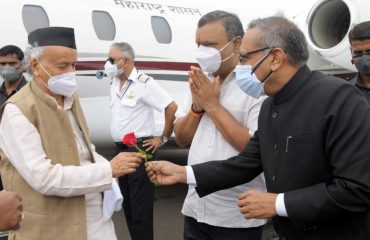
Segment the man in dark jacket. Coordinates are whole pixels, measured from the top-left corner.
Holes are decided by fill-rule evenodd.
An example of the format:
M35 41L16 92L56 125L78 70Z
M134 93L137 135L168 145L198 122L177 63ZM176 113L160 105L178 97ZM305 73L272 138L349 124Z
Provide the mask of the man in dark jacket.
M365 95L369 104L370 102L370 21L366 21L359 24L353 27L349 34L349 39L351 46L352 62L355 66L358 72L357 76L350 81Z
M368 240L370 237L367 232L370 206L370 149L367 145L370 141L370 109L363 95L351 84L340 79L312 71L305 65L308 57L307 45L303 34L292 22L280 17L269 17L252 21L244 37L240 50L240 66L236 68L237 81L244 82L241 87L246 93L255 93L262 83L264 92L269 96L263 103L259 117L259 128L242 153L225 161L216 161L190 166L182 167L166 162L153 162L146 167L151 180L163 184L172 184L178 182L184 182L197 186L197 192L201 196L250 181L263 171L266 179L268 193L252 190L241 194L238 201L241 212L247 218L272 218L275 228L281 239L306 240L310 239L319 240Z
M4 81L0 88L0 105L3 105L7 99L17 92L22 87L27 84L27 80L24 78L23 73L25 70L23 61L24 59L24 54L22 50L18 47L13 45L8 45L0 48L0 76Z
M13 95L25 85L27 84L27 80L23 76L24 69L23 65L24 54L22 50L18 47L13 45L8 45L0 48L0 80L2 77L3 82L0 88L0 106L2 106L8 98L9 98ZM2 182L0 177L0 191L3 190Z

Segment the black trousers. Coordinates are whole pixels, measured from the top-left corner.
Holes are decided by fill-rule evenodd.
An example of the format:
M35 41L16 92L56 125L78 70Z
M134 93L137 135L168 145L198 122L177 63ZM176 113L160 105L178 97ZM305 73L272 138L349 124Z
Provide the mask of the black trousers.
M123 207L127 224L132 240L153 240L153 212L154 190L154 185L150 181L145 170L144 161L139 167L135 173L129 174L119 178L119 185L124 198ZM122 144L116 144L116 148L117 152L137 152L136 148L130 148ZM138 146L143 149L141 141ZM150 160L154 160L155 156Z
M243 228L231 228L219 227L197 222L194 218L189 217L185 216L184 223L184 240L261 240L263 227Z

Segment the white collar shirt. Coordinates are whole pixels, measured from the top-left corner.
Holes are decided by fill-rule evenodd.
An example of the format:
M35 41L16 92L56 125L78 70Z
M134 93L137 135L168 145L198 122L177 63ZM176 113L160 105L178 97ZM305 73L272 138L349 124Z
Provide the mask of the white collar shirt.
M96 163L92 164L90 153L77 122L74 117L71 109L73 102L73 98L65 98L64 103L64 109L67 113L75 136L76 145L80 159L80 166L63 166L59 164L53 165L46 155L42 146L41 138L38 131L35 127L25 116L16 105L9 103L5 107L0 127L0 147L8 157L11 163L30 186L34 189L42 194L50 196L68 197L85 195L86 209L87 233L88 240L98 240L102 239L113 240L117 240L112 220L107 221L103 221L102 192L111 188L112 184L112 171L109 162L104 158L96 153L94 146L91 145Z
M229 189L219 191L201 198L197 194L193 186L189 186L188 192L182 210L183 214L193 218L200 222L214 226L234 228L240 228L255 227L263 225L267 221L255 219L246 220L237 205L237 199L241 193L251 189L257 189L265 191L265 182L262 173L252 181L248 183ZM188 165L192 165L206 162L214 160L224 160L236 155L239 153L223 136L207 113L205 112L202 117L192 141L188 158ZM235 74L233 71L221 85L220 102L223 107L240 123L247 127L252 135L257 128L259 111L262 103L265 98L262 97L257 100L241 91L235 80ZM183 117L188 113L192 103L191 95L189 91L185 100L176 113L177 118Z
M131 132L134 132L136 137L144 137L153 136L155 133L154 109L161 112L173 101L170 95L151 77L146 80L139 80L140 74L135 67L131 73L128 79L122 87L120 87L120 80L116 78L113 79L111 87L111 109L112 113L111 132L112 137L115 142L121 142L124 135Z

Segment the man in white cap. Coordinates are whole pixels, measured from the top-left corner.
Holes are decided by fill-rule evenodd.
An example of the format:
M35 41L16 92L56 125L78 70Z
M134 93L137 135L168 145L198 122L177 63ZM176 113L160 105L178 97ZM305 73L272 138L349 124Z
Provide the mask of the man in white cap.
M76 87L75 68L77 54L73 28L51 27L36 30L29 34L28 39L30 46L26 53L33 78L27 85L9 99L3 111L0 127L0 146L3 152L1 159L1 174L5 189L17 192L22 197L24 218L18 230L10 232L9 239L45 240L74 239L82 240L105 239L116 239L113 223L110 219L103 221L103 199L101 193L110 189L115 178L135 171L142 159L143 155L136 153L120 153L109 162L97 153L90 141L87 124L78 97L75 93Z

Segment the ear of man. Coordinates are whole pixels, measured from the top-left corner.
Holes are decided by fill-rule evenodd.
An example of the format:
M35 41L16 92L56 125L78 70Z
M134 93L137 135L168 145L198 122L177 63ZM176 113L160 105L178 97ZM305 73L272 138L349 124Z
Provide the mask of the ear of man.
M273 71L273 72L280 68L286 61L288 61L287 55L285 53L283 49L279 48L276 48L272 50L271 55L273 58L271 65L271 71Z

